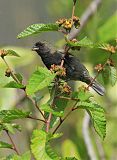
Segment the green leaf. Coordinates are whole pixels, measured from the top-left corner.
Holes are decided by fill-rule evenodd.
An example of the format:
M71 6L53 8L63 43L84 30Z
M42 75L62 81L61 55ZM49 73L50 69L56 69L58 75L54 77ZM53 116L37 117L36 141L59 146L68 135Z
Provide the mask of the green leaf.
M19 155L15 155L13 156L13 160L31 160L31 155L29 151L20 156Z
M60 159L56 153L54 152L50 146L49 142L47 141L49 141L48 134L45 132L41 130L34 130L33 133L31 141L31 149L33 154L35 158L35 159L40 160L58 160Z
M113 86L116 84L117 80L117 72L115 67L111 66L105 66L104 71L102 73L102 77L105 84L111 83L112 87Z
M72 141L68 139L64 141L62 145L62 154L64 157L69 156L68 158L69 160L71 156L72 157L74 154L74 157L78 158L80 160L81 159L78 153L78 149L76 145L74 145L76 144L72 142L74 141ZM73 158L71 158L71 159L72 159Z
M16 37L18 38L22 38L37 34L44 32L51 31L58 31L58 27L59 28L57 24L34 24L32 25L27 28Z
M19 88L20 89L25 88L25 86L21 84L14 82L16 81L12 81L8 83L3 87L6 88Z
M93 103L89 102L91 103L85 102L78 102L78 108L85 109L87 110L90 115L95 129L99 136L103 139L105 138L106 134L106 120L104 112L104 110L100 105Z
M104 43L94 43L88 38L86 37L81 40L76 42L68 41L67 39L67 44L71 47L78 47L78 46L90 48L98 48L106 50L104 49L110 44Z
M107 85L109 83L110 79L110 67L106 65L103 71L102 73L101 71L102 78L105 85Z
M5 122L3 123L8 122L9 122L16 119L25 118L29 116L30 114L30 112L25 112L21 110L17 109L13 109L15 110L1 110L0 113L0 121Z
M116 39L117 37L117 19L116 21L117 17L117 12L112 15L114 16L111 16L109 20L102 26L99 28L98 33L99 40L105 42L109 41L113 39Z
M68 41L67 44L71 46L71 47L75 47L79 46L84 47L93 47L94 45L93 41L92 43L91 40L86 37L81 40L77 42Z
M94 96L89 92L85 90L83 89L85 88L79 88L78 92L73 92L72 94L72 98L76 98L81 101L88 101L89 99L90 98Z
M6 130L13 134L15 133L15 130L13 129L18 129L16 130L21 131L21 126L13 123L14 124L8 123L4 123L4 122L0 124L0 131Z
M64 134L62 133L55 133L54 136L53 134L51 139L55 139L59 138Z
M117 80L117 71L115 67L110 66L110 81L112 86L114 86L116 84Z
M50 105L46 103L46 104L41 105L40 108L41 110L46 112L51 113L54 115L58 116L59 117L63 116L63 112L58 112L53 109L52 109Z
M13 56L20 57L15 51L11 50L7 50L7 56Z
M48 86L52 81L55 77L55 74L50 72L47 68L39 67L38 70L33 73L28 82L28 84L26 88L26 91L28 95L32 95L36 92Z
M3 128L13 134L15 133L14 128L12 125L12 124L7 123L3 123Z
M0 148L7 148L12 149L12 145L2 141L0 141Z
M67 157L63 160L79 160L74 157Z

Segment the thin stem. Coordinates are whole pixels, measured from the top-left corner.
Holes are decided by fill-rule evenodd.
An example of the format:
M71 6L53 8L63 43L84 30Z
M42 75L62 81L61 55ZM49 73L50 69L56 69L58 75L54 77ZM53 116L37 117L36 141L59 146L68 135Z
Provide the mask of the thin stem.
M80 32L85 25L93 14L97 11L97 9L101 3L103 1L101 0L93 0L89 5L86 10L83 14L80 21L81 22L80 25L81 23L80 28L76 29L75 27L72 28L68 36L68 39L71 40L77 37Z
M11 75L14 80L18 83L21 84L21 83L17 78L9 66L7 62L4 57L2 58L8 68L11 72Z
M46 122L46 119L43 113L40 109L37 104L31 97L27 96L31 101L32 103L38 110Z
M73 1L73 2L72 15L72 26L73 24L73 19L75 11L75 8L76 0Z
M52 113L50 113L48 119L46 123L46 132L48 133L49 132L50 124L52 116Z
M72 98L61 96L57 96L54 98L60 99L71 100L75 101L79 101L79 99L77 98Z
M23 89L27 97L31 100L33 104L38 110L41 114L44 119L43 121L44 121L45 123L46 119L43 113L39 108L36 102L30 97L26 94L26 91L24 87ZM5 57L2 58L4 62L8 68L11 72L11 75L12 77L16 82L22 84L20 82L15 75L11 69L9 65L5 59L3 58Z
M33 120L36 120L46 123L46 121L42 119L37 118L30 116L26 117Z
M60 118L60 122L59 123L53 132L54 135L55 133L59 128L62 124L67 118L74 110L78 109L79 108L75 107L77 103L78 102L76 102L71 109L62 120L62 118Z
M16 155L20 155L17 149L15 144L12 139L12 138L7 130L5 130L7 134L7 136L8 136L13 147L12 149L18 154Z
M59 78L55 79L55 82L53 88L51 92L51 106L54 107L54 103L56 94L56 91L58 87L58 83L59 79L57 79ZM47 118L46 125L46 132L49 132L50 126L52 115L52 113L49 113L48 120Z

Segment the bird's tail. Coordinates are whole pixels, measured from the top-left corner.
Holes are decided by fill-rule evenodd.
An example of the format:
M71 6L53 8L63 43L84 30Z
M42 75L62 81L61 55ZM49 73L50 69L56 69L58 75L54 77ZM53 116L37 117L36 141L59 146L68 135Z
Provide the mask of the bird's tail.
M103 96L105 93L105 88L97 82L96 81L92 82L91 88L92 87L99 95Z

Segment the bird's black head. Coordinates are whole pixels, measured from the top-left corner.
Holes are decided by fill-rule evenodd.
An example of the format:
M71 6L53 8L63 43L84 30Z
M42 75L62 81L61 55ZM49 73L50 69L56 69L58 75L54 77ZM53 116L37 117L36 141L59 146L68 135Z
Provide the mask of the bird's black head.
M35 43L33 47L32 48L33 51L40 51L42 49L44 49L42 48L46 45L44 43L39 41L40 42Z

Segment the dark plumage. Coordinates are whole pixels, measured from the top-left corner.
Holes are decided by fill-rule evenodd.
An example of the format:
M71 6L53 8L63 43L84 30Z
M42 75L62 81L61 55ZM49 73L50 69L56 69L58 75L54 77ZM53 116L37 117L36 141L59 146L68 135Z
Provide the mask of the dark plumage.
M69 54L67 54L64 59L64 66L66 69L66 79L69 80L78 80L86 83L87 85L92 84L90 85L98 94L103 96L105 91L104 87L99 84L99 83L95 81L92 82L92 79L93 80L92 76L91 78L88 71L82 63L80 63L79 59ZM63 56L62 52L58 51L56 51L52 54L50 49L46 44L41 42L37 42L33 47L32 50L37 52L37 53L41 58L46 67L49 69L52 67L50 66L54 64L56 65L60 65L62 60Z

